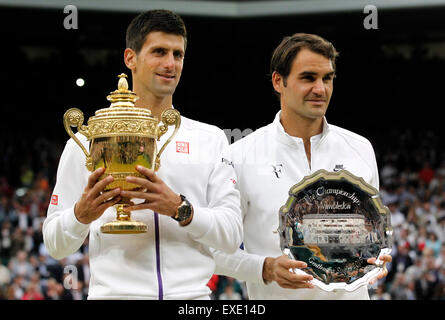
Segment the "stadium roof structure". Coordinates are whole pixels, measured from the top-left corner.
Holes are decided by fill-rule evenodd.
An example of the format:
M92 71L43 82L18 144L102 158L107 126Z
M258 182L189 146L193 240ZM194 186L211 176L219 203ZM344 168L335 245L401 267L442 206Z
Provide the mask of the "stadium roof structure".
M168 9L183 15L237 18L288 15L315 14L356 11L363 11L366 6L372 4L379 10L394 9L427 8L445 6L445 0L373 0L371 4L369 0L250 0L129 0L125 1L117 0L73 0L68 3L77 7L80 10L112 11L129 12L139 12L152 9ZM0 6L32 8L47 9L55 9L62 8L69 4L64 0L0 0Z

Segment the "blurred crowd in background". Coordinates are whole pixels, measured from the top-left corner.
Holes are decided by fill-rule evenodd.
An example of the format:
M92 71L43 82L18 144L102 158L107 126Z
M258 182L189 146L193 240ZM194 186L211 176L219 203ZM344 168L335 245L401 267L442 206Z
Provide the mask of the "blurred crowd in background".
M380 174L380 194L383 202L390 210L394 231L393 262L388 265L389 275L369 290L371 299L400 300L445 299L445 156L439 137L429 130L394 129L386 132L384 137L372 141L376 153ZM59 157L64 145L54 144L48 138L38 137L31 141L18 136L15 144L0 144L0 299L20 300L59 299L86 299L88 291L89 272L88 241L74 254L59 261L50 257L43 243L42 228L54 184ZM208 284L212 291L212 299L225 299L236 300L247 299L245 283L232 278L214 275Z

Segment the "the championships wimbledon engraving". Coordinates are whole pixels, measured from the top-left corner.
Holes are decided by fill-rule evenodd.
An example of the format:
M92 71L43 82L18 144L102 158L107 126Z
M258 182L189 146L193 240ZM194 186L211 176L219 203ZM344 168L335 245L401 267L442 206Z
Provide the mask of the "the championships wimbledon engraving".
M345 170L334 172L319 170L292 187L289 192L289 197L285 205L280 208L279 217L279 230L281 249L293 259L306 262L308 267L302 270L314 277L313 283L323 289L329 291L336 289L354 290L365 284L381 270L378 257L384 254L389 254L392 246L392 230L390 222L390 211L382 204L377 190L360 178ZM377 258L377 264L371 264L367 262L371 258Z

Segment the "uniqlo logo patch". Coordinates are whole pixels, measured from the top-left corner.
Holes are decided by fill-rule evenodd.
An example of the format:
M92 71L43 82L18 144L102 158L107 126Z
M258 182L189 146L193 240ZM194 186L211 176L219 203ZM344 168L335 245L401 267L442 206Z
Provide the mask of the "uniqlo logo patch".
M52 195L51 200L51 204L54 205L58 205L58 195L54 195L56 194Z
M186 142L176 141L176 152L179 153L185 153L189 154L189 142Z

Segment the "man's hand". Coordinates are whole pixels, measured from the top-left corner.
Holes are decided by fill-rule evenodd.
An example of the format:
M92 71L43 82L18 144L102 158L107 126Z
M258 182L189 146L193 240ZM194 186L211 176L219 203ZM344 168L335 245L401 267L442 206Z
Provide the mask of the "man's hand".
M292 289L303 288L312 288L315 286L307 281L313 280L313 276L309 275L297 274L289 270L291 269L307 267L307 264L303 262L289 259L285 254L276 258L268 257L265 259L263 267L263 281L276 281L281 287L286 288Z
M74 209L75 215L78 221L85 224L88 224L97 219L103 214L106 209L112 206L121 200L120 193L120 188L117 188L110 191L104 192L104 188L114 180L112 176L110 176L98 182L99 177L105 172L105 168L99 168L92 173L89 177L88 182L80 199L76 204Z
M154 171L141 166L136 166L136 170L145 176L148 179L131 176L126 178L126 181L132 183L142 186L147 191L121 191L121 197L144 199L145 202L137 205L125 207L124 210L126 212L145 209L149 209L161 214L173 217L176 215L176 210L182 202L181 196L174 192L156 175Z
M374 278L369 281L369 284L372 285L378 280L382 279L387 276L388 272L387 268L386 267L386 263L391 262L392 260L392 256L390 255L383 255L380 259L382 262L383 260L383 270ZM375 264L376 260L376 258L371 258L366 261L370 264Z

